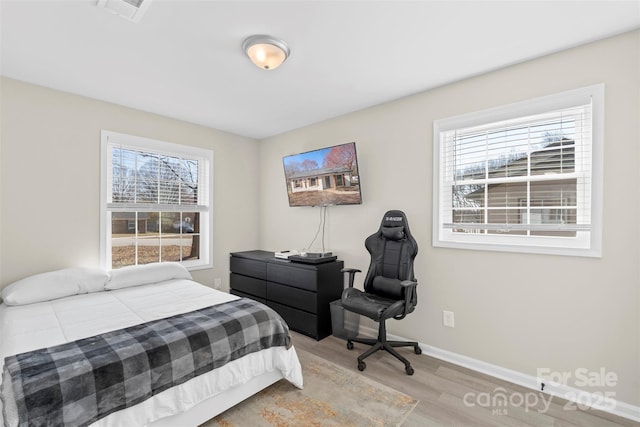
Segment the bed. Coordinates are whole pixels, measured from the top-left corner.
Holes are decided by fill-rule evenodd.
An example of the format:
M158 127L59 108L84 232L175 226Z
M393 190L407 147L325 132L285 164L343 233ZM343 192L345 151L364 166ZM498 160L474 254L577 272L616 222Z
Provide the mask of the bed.
M256 319L280 317L267 307L255 302L209 288L193 281L189 273L177 263L159 263L144 266L128 267L108 273L91 269L69 269L33 276L10 285L2 291L3 302L0 306L0 365L3 375L0 391L2 406L3 426L18 426L25 408L24 402L30 395L10 381L17 376L15 366L24 366L24 360L40 359L51 350L66 355L69 349L106 341L128 343L128 339L117 341L123 332L145 334L146 328L170 325L183 331L182 322L187 322L199 331L196 336L205 336L217 355L212 371L196 366L196 351L191 345L194 374L181 376L175 372L187 365L172 361L173 370L164 386L145 396L133 396L131 390L137 391L148 387L129 387L126 392L129 402L96 419L83 418L90 411L80 410L86 399L48 411L47 418L55 412L64 425L119 426L196 426L279 380L285 379L301 389L303 385L301 367L294 347L288 342L275 342L271 345L253 344L235 345L236 335L262 343L266 342L263 322L254 329L245 329L246 317L228 320L230 324L243 326L241 334L225 324L227 336L222 338L221 332L202 332L205 325L221 323L220 316L230 317L248 312ZM177 348L181 351L186 347L176 340L174 345L163 335L165 353L174 356ZM116 344L118 354L133 354L134 345ZM66 378L67 373L47 373L48 377ZM94 371L91 377L100 382L102 377ZM58 370L62 359L53 355ZM124 382L137 384L125 375ZM74 374L82 370L71 365ZM274 336L284 336L282 332L270 333ZM280 319L288 336L286 323ZM39 396L41 389L31 394ZM190 335L188 343L195 342ZM259 328L260 337L254 336Z

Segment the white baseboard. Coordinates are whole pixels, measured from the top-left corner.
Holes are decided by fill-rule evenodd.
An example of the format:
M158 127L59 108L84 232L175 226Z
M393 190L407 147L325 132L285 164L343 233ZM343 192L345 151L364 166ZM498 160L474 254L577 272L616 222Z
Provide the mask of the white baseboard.
M424 354L506 381L552 396L564 399L572 403L566 404L569 409L588 407L606 412L635 421L640 423L640 406L618 401L612 397L605 396L601 393L593 393L562 384L545 381L545 389L541 391L541 379L531 375L512 370L422 343L419 344ZM377 336L377 330L360 324L360 333L373 337ZM404 337L388 334L390 340L408 341Z

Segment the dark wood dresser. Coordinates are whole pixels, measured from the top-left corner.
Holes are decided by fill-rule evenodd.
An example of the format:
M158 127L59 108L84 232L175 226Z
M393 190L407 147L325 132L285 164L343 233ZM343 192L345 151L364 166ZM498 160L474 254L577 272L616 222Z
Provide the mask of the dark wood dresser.
M320 340L331 334L330 302L341 298L343 287L343 261L337 260L316 264L304 264L275 258L273 252L256 250L252 251L230 253L230 292L235 295L251 298L264 303L279 313L293 330Z

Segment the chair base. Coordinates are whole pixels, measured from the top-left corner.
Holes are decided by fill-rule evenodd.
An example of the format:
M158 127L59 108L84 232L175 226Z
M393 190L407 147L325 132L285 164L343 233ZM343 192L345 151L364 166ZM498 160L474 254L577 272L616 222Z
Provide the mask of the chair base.
M405 366L405 372L409 375L413 375L414 371L409 361L404 357L394 350L394 347L414 347L414 354L421 354L422 350L417 342L399 341L388 341L386 338L386 331L385 322L381 321L380 323L378 339L371 339L355 337L347 340L347 347L349 350L353 349L353 342L371 345L372 347L357 357L358 365L358 369L363 372L366 368L365 359L378 351L383 350L389 353L402 362Z

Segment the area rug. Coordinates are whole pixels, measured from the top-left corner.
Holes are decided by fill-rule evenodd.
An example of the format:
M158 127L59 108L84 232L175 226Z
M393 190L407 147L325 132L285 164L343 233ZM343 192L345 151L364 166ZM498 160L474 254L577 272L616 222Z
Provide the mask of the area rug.
M305 351L296 349L302 366L304 381L304 390L299 390L284 379L278 382L204 424L200 427L222 426L226 427L263 426L293 427L310 426L400 426L419 402L412 397L369 379L358 373L352 372Z

